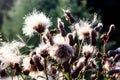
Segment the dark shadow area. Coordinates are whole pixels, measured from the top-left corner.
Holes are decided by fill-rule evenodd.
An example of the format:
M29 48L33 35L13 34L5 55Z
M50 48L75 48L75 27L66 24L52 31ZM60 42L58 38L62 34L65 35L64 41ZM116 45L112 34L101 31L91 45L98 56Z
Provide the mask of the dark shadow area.
M115 45L111 48L116 48L120 46L120 0L87 0L87 8L88 8L90 12L97 12L100 16L101 14L102 21L104 26L103 31L103 32L108 31L109 27L111 24L115 24L116 28L114 32L110 38L111 41L116 41L116 45Z

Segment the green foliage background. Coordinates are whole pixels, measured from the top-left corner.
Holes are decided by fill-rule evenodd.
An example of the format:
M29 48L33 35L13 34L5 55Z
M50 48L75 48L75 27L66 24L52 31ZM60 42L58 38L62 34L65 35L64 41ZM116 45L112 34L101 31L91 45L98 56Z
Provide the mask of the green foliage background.
M16 34L18 34L22 35L22 31L21 30L23 25L24 19L23 19L25 15L26 15L31 12L35 9L36 9L43 12L49 17L50 17L52 22L53 22L52 28L53 28L57 26L56 22L57 24L57 18L59 17L63 19L65 22L65 18L64 20L62 9L70 9L70 10L75 18L76 18L77 21L79 17L80 18L91 16L90 15L87 9L86 8L86 0L81 0L83 1L77 0L15 0L14 2L14 6L12 6L12 7L7 13L10 18L9 19L5 17L4 18L4 22L2 26L1 32L5 35L5 38L9 39L7 40L12 40L16 38ZM65 25L68 26L66 21Z

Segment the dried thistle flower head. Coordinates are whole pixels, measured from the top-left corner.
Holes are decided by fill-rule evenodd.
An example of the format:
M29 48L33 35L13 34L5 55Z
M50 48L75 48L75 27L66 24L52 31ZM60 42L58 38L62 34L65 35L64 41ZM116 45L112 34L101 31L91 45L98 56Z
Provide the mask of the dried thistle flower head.
M30 71L29 69L26 69L22 71L23 74L27 76L29 75Z
M40 57L37 55L33 55L32 59L39 71L43 71L44 69L44 68L40 61Z
M42 56L41 59L42 61L42 57L45 58L48 56L49 56L49 48L50 46L46 44L40 44L39 46L35 48L36 54Z
M70 23L74 23L75 21L75 20L70 11L71 10L66 9L68 10L64 10L63 8L64 16L66 17L66 21L67 19Z
M64 62L68 60L73 56L74 56L74 50L70 45L66 44L58 44L54 45L51 49L50 47L50 56L52 57L59 62L63 63Z
M94 51L95 51L93 46L89 45L84 45L82 48L82 52L84 56L88 58L93 55L94 55Z
M53 40L55 44L61 44L65 43L69 44L69 43L66 38L67 37L62 37L61 34L55 34L57 35L53 36Z
M34 32L36 32L41 33L45 31L45 29L46 29L50 26L51 26L52 23L51 23L49 18L45 16L45 14L41 12L34 10L34 11L26 16L25 15L25 20L22 30L23 30L23 34L25 34L27 36L32 36Z
M77 32L77 34L80 40L82 40L89 36L89 33L91 29L90 27L90 23L89 25L88 22L81 20L80 20L79 24L77 24L75 25L75 29Z
M25 44L21 42L15 41L11 41L13 42L3 42L1 47L0 48L0 56L2 56L2 63L0 64L4 64L2 66L2 68L6 68L7 67L12 63L14 64L15 63L19 63L22 57L20 52L19 49L20 48L24 46L25 46Z
M80 18L80 21L73 26L72 25L73 32L75 30L76 31L78 36L80 40L83 40L87 37L89 37L90 32L92 28L91 27L96 21L97 16L95 14L92 20L92 22L85 20L81 20Z

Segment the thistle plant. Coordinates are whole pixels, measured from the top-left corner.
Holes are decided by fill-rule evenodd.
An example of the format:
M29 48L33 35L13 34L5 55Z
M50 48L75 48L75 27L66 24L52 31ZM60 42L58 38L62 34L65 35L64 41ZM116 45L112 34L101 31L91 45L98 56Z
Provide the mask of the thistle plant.
M103 25L101 22L97 22L97 18L96 14L91 21L84 20L80 19L81 20L76 20L69 10L64 10L63 8L63 14L66 19L70 25L71 26L65 26L63 21L61 17L56 20L57 24L55 29L49 29L50 26L51 28L52 22L43 12L35 11L29 14L24 17L24 21L22 29L23 33L24 34L30 38L35 38L33 37L35 33L39 35L40 35L40 41L36 47L33 43L35 48L31 49L32 48L28 48L30 52L26 55L21 52L21 48L29 47L28 46L28 45L20 36L20 41L14 40L11 42L1 42L0 51L0 78L3 80L116 80L120 78L119 76L120 72L120 65L119 61L120 57L120 48L118 48L114 50L107 50L106 47L109 43L109 39L114 31L115 29L115 25L111 24L107 34L101 34L101 31L103 27ZM102 47L102 51L99 47L98 44L99 40L103 41ZM66 27L70 27L70 32L66 32L68 31L64 28Z

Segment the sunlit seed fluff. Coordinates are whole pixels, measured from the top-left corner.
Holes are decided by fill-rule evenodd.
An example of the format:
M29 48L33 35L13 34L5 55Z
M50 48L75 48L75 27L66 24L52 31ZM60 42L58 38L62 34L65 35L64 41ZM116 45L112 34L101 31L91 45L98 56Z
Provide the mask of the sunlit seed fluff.
M0 48L0 56L2 56L2 64L5 64L1 66L4 67L10 66L8 65L11 63L19 63L22 57L20 52L19 49L20 48L24 46L25 46L24 43L19 42L15 41L11 41L13 42L6 42L2 43L2 46Z
M25 16L24 20L25 18L24 24L22 30L23 30L23 34L25 34L27 36L32 36L34 32L36 32L41 33L45 31L45 29L46 29L51 26L52 23L51 23L49 18L45 16L45 14L41 12L34 10L34 11L26 16Z
M66 37L62 37L61 34L56 34L58 35L53 36L53 40L55 44L63 44L64 43L69 44L69 42Z
M84 56L88 56L91 57L89 56L94 55L94 51L95 51L93 46L89 45L84 45L82 48L82 52Z
M106 71L110 70L110 64L107 60L103 66L103 69L108 70Z
M74 50L70 45L66 44L57 44L53 46L50 48L50 56L52 57L59 62L63 63L64 62L68 60L73 56L74 56Z
M29 66L30 68L30 59L27 55L22 61L23 70L30 69Z
M21 48L25 46L25 43L17 41L13 40L15 41L9 42L2 42L2 46L0 48L0 54L11 54L9 53L13 54L20 55L19 48Z
M43 57L40 58L44 57L42 58L44 58L48 56L49 56L49 51L48 53L49 47L49 45L47 44L40 44L39 46L35 48L36 54Z
M77 24L75 25L75 29L77 32L77 34L80 40L82 40L86 38L88 35L89 37L89 33L92 28L90 27L91 25L87 23L89 22L81 20L80 20L79 24Z
M0 80L12 80L11 76L6 77L0 78ZM18 80L18 77L17 76L13 76L13 80ZM25 80L21 77L19 77L19 80Z

